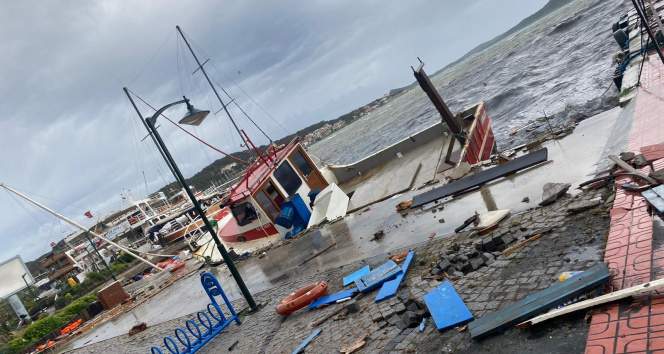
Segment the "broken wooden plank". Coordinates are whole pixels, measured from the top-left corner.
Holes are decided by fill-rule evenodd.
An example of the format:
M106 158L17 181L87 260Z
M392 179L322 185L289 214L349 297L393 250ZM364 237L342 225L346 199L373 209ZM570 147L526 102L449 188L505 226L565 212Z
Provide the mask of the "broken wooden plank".
M317 299L309 305L309 309L315 309L327 305L337 302L339 300L352 297L354 295L358 292L358 288L354 287L353 288L345 290L331 294L325 295Z
M609 270L605 264L601 263L590 268L583 273L573 277L563 282L558 282L543 290L530 294L523 299L507 306L495 312L486 315L470 323L469 327L472 339L478 339L499 332L536 315L562 304L570 299L574 298L606 283L609 279Z
M393 278L401 272L401 268L393 261L390 260L373 270L369 273L363 276L359 279L355 281L355 283L360 292L367 292L372 290L380 286L385 282Z
M553 310L544 314L518 324L517 327L523 328L543 322L547 320L580 310L611 302L629 297L645 294L660 288L664 287L664 278L610 293L569 305L559 309Z
M365 334L356 340L352 343L341 347L340 352L343 354L351 354L356 352L365 346L368 335Z
M425 303L431 315L436 327L439 331L458 326L466 323L472 320L473 316L455 290L453 286L449 281L445 280L442 284L432 290L424 296Z
M375 303L391 298L395 295L403 279L411 264L415 254L414 250L410 250L403 263L401 266L401 273L397 275L394 279L386 282L382 285L377 294L375 298Z
M356 280L367 274L371 271L369 266L367 265L363 267L344 277L343 276L342 282L343 280L343 286L345 287L351 284Z
M413 198L413 203L412 207L417 207L448 196L454 195L467 190L484 184L491 181L518 171L538 164L547 160L548 152L546 148L544 148L528 154L514 159L504 164L482 171L476 173L472 175L447 184L418 195Z
M291 353L292 354L298 354L304 352L304 349L309 345L311 341L317 337L321 333L321 329L316 329L295 348Z
M653 185L659 184L654 179L650 177L645 173L636 169L621 159L617 156L613 155L609 155L609 159L613 161L614 163L627 172L637 175L641 178L646 181L650 184L655 184Z
M525 246L528 242L534 241L540 238L541 238L542 234L541 233L533 236L529 238L527 238L509 247L502 252L503 257L504 256L508 256L518 250Z

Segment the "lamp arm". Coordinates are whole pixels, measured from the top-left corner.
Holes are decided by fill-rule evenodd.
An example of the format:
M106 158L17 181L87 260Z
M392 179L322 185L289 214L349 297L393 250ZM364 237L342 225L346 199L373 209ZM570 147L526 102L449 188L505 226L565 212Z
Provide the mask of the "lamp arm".
M151 117L146 120L149 120L153 125L155 124L157 119L163 112L172 107L179 104L186 103L190 100L185 98L185 99L174 102L166 105L161 108L154 113Z

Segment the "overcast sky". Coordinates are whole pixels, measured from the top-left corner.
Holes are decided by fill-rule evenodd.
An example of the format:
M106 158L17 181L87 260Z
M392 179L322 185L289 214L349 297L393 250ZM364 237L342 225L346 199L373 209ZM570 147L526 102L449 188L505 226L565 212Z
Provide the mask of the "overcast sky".
M82 215L87 209L100 216L123 206L120 193L128 190L137 199L172 180L150 140L140 141L145 133L121 89L125 85L155 106L162 106L187 95L197 107L217 112L220 108L199 73L193 74L195 64L176 35L175 25L180 24L193 43L211 74L267 132L277 138L321 120L332 119L385 94L391 89L414 81L409 66L422 56L431 73L462 55L475 46L503 32L543 6L546 0L386 1L81 1L4 1L0 6L0 26L4 35L0 43L0 180L65 214L89 225ZM48 250L50 242L59 240L73 229L0 190L0 260L19 254L28 261ZM161 120L161 132L186 176L190 176L221 156ZM223 150L236 151L240 143L222 113L212 116L193 131ZM260 143L264 142L238 111L232 110L238 121ZM172 108L167 115L177 119L183 111ZM270 112L266 114L254 101ZM146 115L150 108L141 106Z

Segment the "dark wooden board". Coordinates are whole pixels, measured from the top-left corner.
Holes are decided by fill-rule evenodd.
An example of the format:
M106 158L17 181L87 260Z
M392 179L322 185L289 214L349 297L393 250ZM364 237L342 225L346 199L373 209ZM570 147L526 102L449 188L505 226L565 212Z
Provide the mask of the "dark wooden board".
M491 181L545 161L548 159L548 150L544 148L520 157L519 157L501 165L482 171L461 179L418 195L413 198L413 205L410 207L417 207L445 197L453 195L484 184Z
M557 282L548 288L529 295L523 299L507 306L495 312L486 315L470 323L469 328L472 339L478 339L494 333L499 332L551 309L569 300L585 293L606 283L609 279L609 271L607 267L604 263L599 263L580 274L568 279L563 282Z

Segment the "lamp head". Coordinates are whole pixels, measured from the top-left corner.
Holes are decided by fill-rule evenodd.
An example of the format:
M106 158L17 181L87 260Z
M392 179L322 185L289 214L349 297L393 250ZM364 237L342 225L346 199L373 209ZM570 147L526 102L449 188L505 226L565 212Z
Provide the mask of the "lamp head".
M189 101L185 96L184 100L187 106L187 112L183 118L179 122L180 124L184 124L197 126L200 125L210 112L211 111L205 110L199 110L195 108Z

